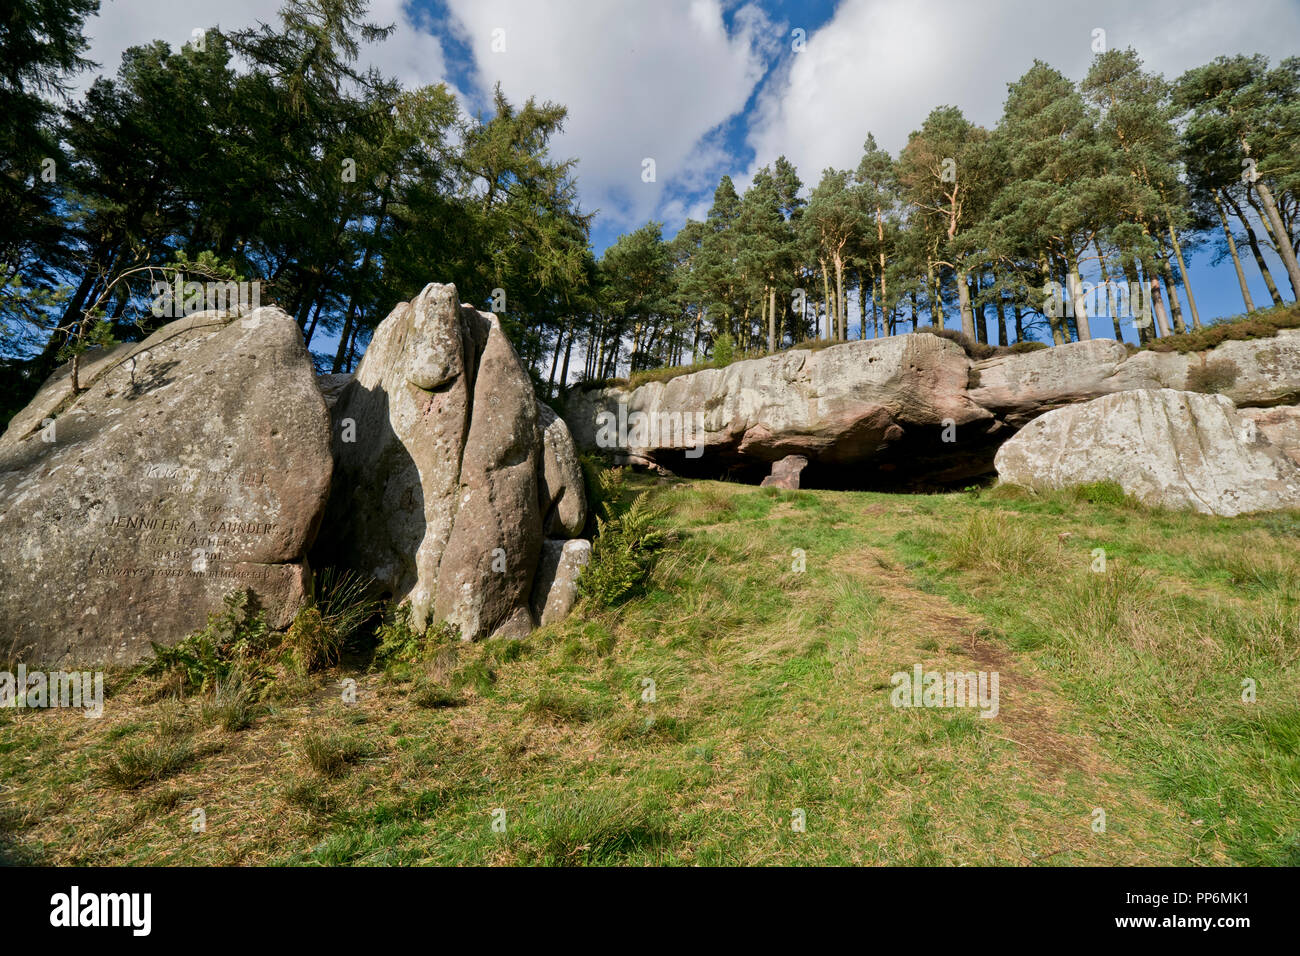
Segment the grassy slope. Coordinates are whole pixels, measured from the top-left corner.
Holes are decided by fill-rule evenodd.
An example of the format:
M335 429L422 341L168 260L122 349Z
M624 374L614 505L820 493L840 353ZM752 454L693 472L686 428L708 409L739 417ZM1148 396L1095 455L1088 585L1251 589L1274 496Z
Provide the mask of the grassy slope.
M644 595L614 611L573 617L524 641L442 647L422 673L359 674L360 702L343 705L337 683L348 671L280 688L249 730L223 731L197 700L148 702L149 688L133 684L109 700L102 721L61 713L0 712L0 836L11 859L52 863L239 863L1100 864L1300 864L1300 515L1227 520L1147 511L1119 502L1019 498L1005 492L918 497L764 489L696 481L655 487L679 534ZM918 662L935 670L998 670L1002 713L990 721L968 711L891 708L889 676ZM130 790L104 767L131 756L165 776ZM1258 681L1258 703L1241 702L1242 678ZM1107 549L1107 573L1090 571L1096 547ZM191 810L204 808L208 831L192 833ZM506 810L506 833L492 832L492 809ZM793 548L806 549L806 572L791 570ZM1106 833L1092 832L1094 807L1106 810ZM794 809L806 811L807 832L791 831ZM640 700L645 677L655 681L655 703Z

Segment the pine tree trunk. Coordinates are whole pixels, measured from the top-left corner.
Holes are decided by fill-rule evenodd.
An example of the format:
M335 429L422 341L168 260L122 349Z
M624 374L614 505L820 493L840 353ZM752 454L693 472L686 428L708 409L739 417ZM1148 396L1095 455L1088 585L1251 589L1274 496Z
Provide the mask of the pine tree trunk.
M929 308L932 327L942 328L945 324L941 309L941 302L938 294L937 283L933 263L929 263L927 271L927 293L929 297Z
M1158 258L1160 270L1159 274L1164 281L1164 285L1169 299L1170 309L1172 316L1174 332L1178 334L1186 333L1186 326L1183 317L1181 302L1177 294L1173 272L1168 259L1162 253Z
M1144 272L1153 310L1156 329L1160 337L1168 337L1171 333L1168 318L1159 280L1149 260L1145 265Z
M873 331L873 338L880 338L881 319L879 312L879 301L876 294L877 283L874 276L873 279L872 309Z
M1202 324L1199 317L1199 312L1195 300L1181 246L1177 238L1176 232L1171 224L1167 227L1187 298L1194 328L1201 328Z
M1230 193L1224 192L1223 197L1232 207L1235 214L1243 224L1253 256L1260 271L1274 306L1281 306L1283 301L1260 248L1257 235L1252 224L1242 208L1232 197Z
M829 273L826 262L821 260L824 292L824 304L826 315L827 332L826 337L829 340L833 338L833 330L831 326Z
M1074 314L1079 341L1088 341L1092 338L1085 296L1083 292L1082 283L1077 258L1071 255L1068 261L1068 279L1070 286L1070 293L1074 308Z
M560 385L561 391L567 384L567 379L569 371L571 354L576 334L576 329L571 328L569 334L561 371L560 376Z
M1128 311L1133 317L1133 323L1140 345L1155 339L1154 328L1154 314L1149 302L1143 307L1141 301L1134 302L1131 295L1132 291L1148 288L1142 285L1136 259L1126 257L1121 251L1121 266L1127 282L1130 293L1128 300Z
M315 306L309 326L306 331L304 338L304 346L309 350L311 340L317 327L324 297L316 301Z
M1286 268L1296 299L1300 302L1300 264L1297 260L1296 253L1279 213L1277 206L1271 191L1262 179L1253 183L1264 210L1266 224L1270 225L1278 253Z
M967 275L963 270L957 269L955 275L959 302L962 331L970 340L975 340L976 332L971 302L971 298Z
M844 313L844 306L843 259L837 254L835 258L836 282L836 335L839 341L845 341L847 337L846 330L846 317Z
M1253 301L1244 272L1235 240L1229 225L1218 190L1213 190L1212 194L1221 225L1223 229L1243 298L1247 314L1256 310Z
M1122 330L1118 313L1116 300L1105 258L1098 243L1095 247L1097 252L1099 268L1103 285L1106 290L1106 301L1107 309L1112 321L1116 341L1123 343Z
M767 292L767 351L776 352L776 286L769 286Z
M560 332L558 336L548 379L548 387L547 391L548 397L553 395L555 378L558 367L560 354L566 337L567 329L567 324Z

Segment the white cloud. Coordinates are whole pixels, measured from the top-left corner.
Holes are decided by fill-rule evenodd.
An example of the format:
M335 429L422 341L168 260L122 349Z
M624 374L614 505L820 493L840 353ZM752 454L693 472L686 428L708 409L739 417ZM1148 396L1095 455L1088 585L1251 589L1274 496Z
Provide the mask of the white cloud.
M751 0L660 0L654 3L615 3L598 0L446 0L452 24L471 52L463 107L489 109L491 88L499 80L512 102L553 99L570 109L565 131L554 143L555 156L579 158L577 173L583 204L619 229L633 229L649 218L663 219L669 232L705 212L718 177L729 171L742 189L756 168L785 153L810 187L826 166L855 167L867 132L895 153L934 106L960 106L972 120L991 126L999 117L1007 86L1040 57L1076 79L1088 69L1094 27L1104 28L1110 47L1135 46L1152 69L1172 77L1221 53L1262 52L1275 58L1294 53L1294 38L1300 34L1300 5L1291 0L1222 0L1098 0L1085 6L1014 0L841 0L831 20L809 33L804 53L791 52L790 29L801 23L776 24ZM228 30L277 20L278 0L106 0L100 15L87 23L92 56L111 76L127 46L159 38L179 47L195 28L217 24ZM434 24L406 0L372 0L369 20L399 26L392 38L363 52L362 61L412 86L448 80L446 55ZM741 115L754 157L733 155L719 129ZM655 159L657 182L642 183L642 159ZM505 30L506 51L492 52L493 29ZM762 82L752 113L742 114Z
M782 35L758 8L748 4L736 11L729 33L719 0L661 0L655 3L597 3L574 0L523 4L488 0L450 0L449 5L465 42L474 55L475 87L486 95L498 81L511 101L518 104L529 96L559 102L569 109L564 134L555 141L554 153L561 158L578 157L578 182L586 209L600 208L602 218L633 229L661 209L676 215L682 206L672 200L718 176L729 159L707 134L741 111L766 70L769 53ZM656 182L642 182L642 160L655 159ZM504 30L505 52L493 52L494 30Z
M88 57L100 64L100 70L81 75L77 88L87 89L97 74L115 76L124 50L161 38L176 49L191 39L192 30L218 26L228 31L249 27L260 21L279 27L278 11L283 0L168 0L105 0L98 16L87 20L86 34L90 42ZM415 21L404 0L371 0L368 20L380 25L397 24L397 29L387 41L362 49L361 66L374 66L412 86L434 83L444 80L445 61L441 44L422 15Z
M1109 48L1135 47L1150 68L1171 78L1220 54L1263 52L1275 59L1294 53L1294 38L1300 34L1300 6L1289 0L1257 0L1246 9L1238 0L1157 0L1136 5L1129 0L1099 0L1085 5L1016 0L972 3L967 0L843 0L832 19L810 35L805 52L788 55L781 71L766 85L751 124L748 143L755 150L754 165L765 165L783 153L796 165L807 186L814 185L825 167L856 167L867 132L873 132L880 145L896 153L936 105L959 106L971 120L990 126L998 121L1008 84L1023 74L1037 57L1077 80L1084 75L1092 58L1093 29L1103 28Z

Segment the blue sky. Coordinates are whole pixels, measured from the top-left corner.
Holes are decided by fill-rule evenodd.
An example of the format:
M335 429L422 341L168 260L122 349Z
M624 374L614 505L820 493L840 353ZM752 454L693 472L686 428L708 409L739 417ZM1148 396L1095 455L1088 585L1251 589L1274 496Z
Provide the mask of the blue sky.
M795 163L806 185L816 181L826 166L855 167L868 131L895 154L934 106L958 105L972 121L992 126L998 119L1007 86L1040 57L1077 80L1091 61L1094 30L1102 29L1109 47L1135 46L1149 67L1170 77L1221 54L1264 52L1272 58L1300 54L1300 0L1095 0L1087 4L1018 0L418 0L371 0L372 19L399 27L393 38L366 50L363 58L410 84L448 82L469 114L486 109L496 81L516 103L531 95L564 103L570 110L565 132L553 144L556 156L575 157L582 206L597 213L592 232L596 252L649 219L661 220L670 236L688 216L702 218L720 176L729 173L742 189L757 168L784 154ZM217 23L229 29L274 18L279 0L106 0L100 17L90 22L91 56L111 72L125 46L160 37L179 46L195 28ZM1243 307L1230 261L1214 268L1203 251L1192 260L1193 286L1204 317L1239 313ZM1257 305L1269 301L1257 268L1246 263ZM655 159L656 182L642 182L643 159ZM803 50L793 50L792 30L804 30ZM1274 273L1290 298L1281 268Z

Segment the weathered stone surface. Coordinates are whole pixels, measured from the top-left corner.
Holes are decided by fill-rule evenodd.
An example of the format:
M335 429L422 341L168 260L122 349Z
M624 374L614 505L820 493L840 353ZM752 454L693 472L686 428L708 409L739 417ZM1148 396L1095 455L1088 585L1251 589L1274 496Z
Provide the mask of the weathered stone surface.
M1135 389L1167 388L1220 392L1243 406L1273 406L1300 402L1300 330L1283 330L1274 338L1226 342L1204 353L1136 352L1105 338L972 362L957 344L927 333L840 344L814 352L797 350L628 389L574 390L564 415L579 448L606 448L634 463L643 462L689 476L737 478L759 482L771 462L791 453L806 456L810 465L800 478L803 487L871 487L949 485L992 473L996 448L1026 423L1053 409Z
M454 520L459 490L460 459L469 425L471 376L458 374L461 368L475 365L478 350L470 330L463 325L454 287L429 286L411 303L400 303L378 327L351 383L341 390L333 407L335 480L313 563L350 568L372 576L394 600L410 600L414 623L423 628L431 611L438 568ZM415 385L407 374L413 353L447 339L434 328L439 325L454 327L459 332L448 361L456 363L458 373L435 392Z
M19 442L39 429L69 403L72 396L72 363L68 362L54 371L27 405L12 418L0 440L0 449ZM137 347L137 343L122 343L110 349L84 353L78 377L80 386L83 390L105 369L117 364Z
M1050 408L1085 400L1125 388L1160 387L1154 380L1120 385L1113 381L1116 372L1129 356L1123 345L1113 339L1095 339L973 362L971 366L969 397L972 401L1018 425Z
M1040 489L1060 488L1101 481L1113 481L1146 504L1230 516L1244 513L1300 507L1300 470L1281 451L1245 426L1232 401L1222 395L1209 395L1165 389L1148 389L1123 392L1049 412L1031 422L1001 447L996 456L996 468L1002 481Z
M1255 422L1257 429L1267 441L1279 448L1300 466L1300 405L1291 405L1268 408L1247 408L1239 409L1239 414L1244 418Z
M543 465L539 485L539 502L543 518L543 532L550 537L577 537L582 533L587 517L584 478L577 451L567 425L550 407L539 402L537 408L543 440Z
M327 407L332 411L343 391L355 378L353 374L339 373L316 376L316 381Z
M558 534L585 522L585 496L571 442L568 464L564 460L562 422L545 441L531 382L494 316L460 304L453 285L429 284L413 302L400 304L379 326L352 382L343 386L333 410L337 478L316 557L317 563L353 568L373 577L390 597L411 603L413 623L422 628L435 618L457 625L464 639L499 634L520 636L535 626L530 599L543 537L543 517L549 515Z
M205 311L168 324L141 343L123 345L82 365L81 392L72 396L66 367L51 377L31 405L16 417L0 443L0 628L4 654L44 665L131 664L151 651L150 642L171 643L203 624L229 591L248 587L274 627L288 625L310 583L304 556L318 527L330 484L329 419L296 323L279 309L262 308L240 318Z
M774 487L790 490L797 490L800 486L800 474L808 464L807 458L801 455L790 455L772 464L771 475L761 481L761 486Z
M459 625L463 637L486 635L524 636L535 626L528 602L542 539L539 482L542 446L533 387L494 315L484 314L490 325L474 385L474 402L462 459L455 523L440 562L434 611L438 618Z
M548 538L543 545L532 597L533 612L541 626L561 620L569 614L577 599L577 580L582 568L588 564L592 550L591 543L584 539L557 540Z

